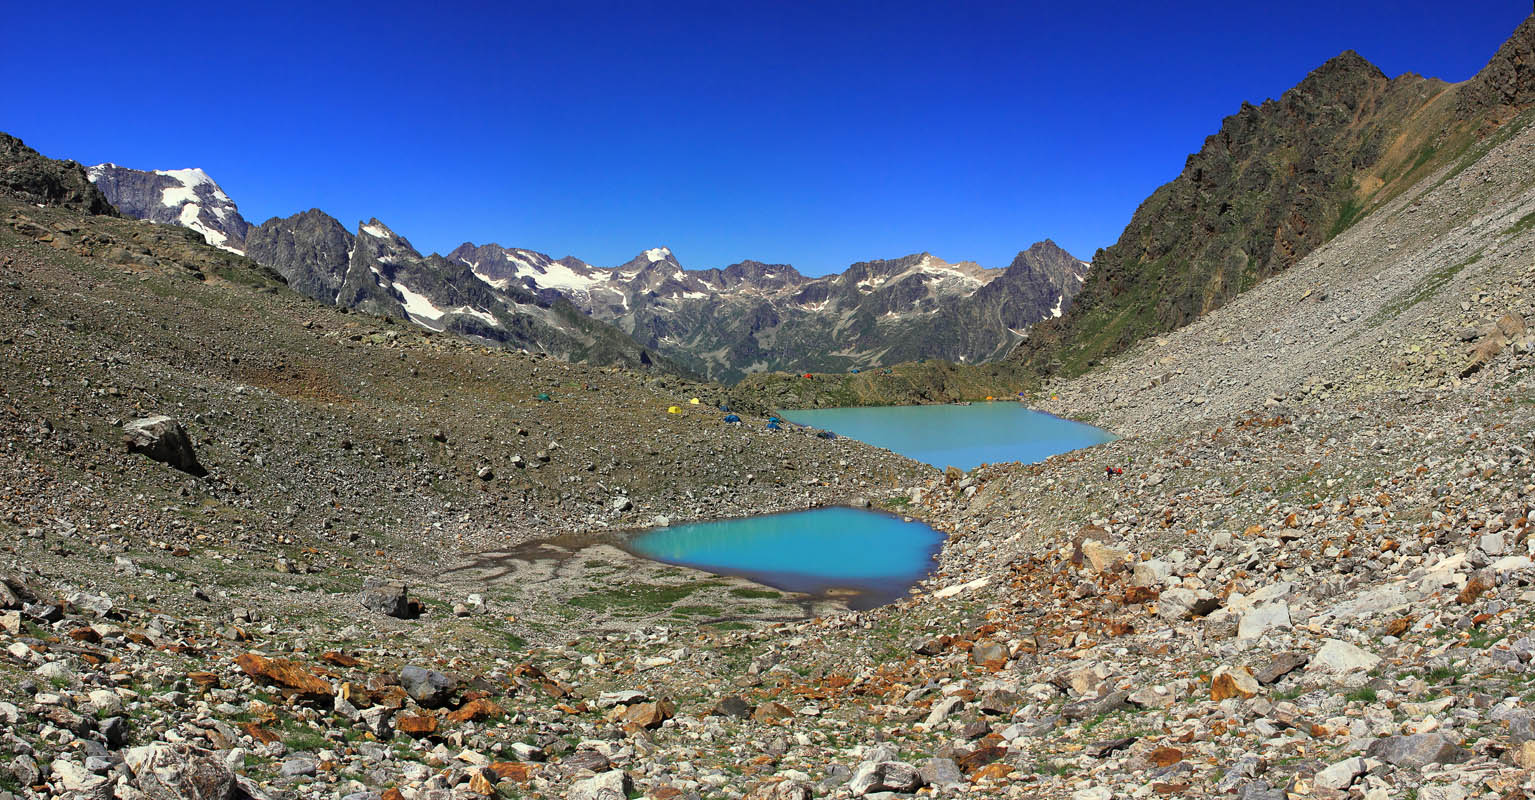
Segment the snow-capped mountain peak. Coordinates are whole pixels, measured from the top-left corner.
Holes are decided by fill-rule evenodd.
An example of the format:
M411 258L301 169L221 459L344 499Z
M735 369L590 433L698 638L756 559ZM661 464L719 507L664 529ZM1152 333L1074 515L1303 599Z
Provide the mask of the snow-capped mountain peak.
M200 233L209 244L243 255L245 251L244 240L250 228L231 199L206 172L199 168L147 171L130 169L108 162L87 168L87 177L100 188L119 209L128 215L157 222L178 224Z

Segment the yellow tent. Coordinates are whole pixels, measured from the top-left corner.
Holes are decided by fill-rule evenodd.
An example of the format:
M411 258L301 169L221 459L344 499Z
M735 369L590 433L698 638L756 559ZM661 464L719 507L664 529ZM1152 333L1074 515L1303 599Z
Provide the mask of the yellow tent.
M678 414L682 413L682 409L678 406L670 406L667 410L668 413L673 414Z
M700 399L696 397L690 399L689 403L693 405L700 405Z

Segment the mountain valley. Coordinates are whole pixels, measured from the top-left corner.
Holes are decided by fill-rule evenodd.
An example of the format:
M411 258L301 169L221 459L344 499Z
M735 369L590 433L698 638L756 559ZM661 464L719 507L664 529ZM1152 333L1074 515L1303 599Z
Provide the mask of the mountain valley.
M0 136L0 746L0 798L447 800L500 798L784 800L941 797L1517 800L1535 791L1535 125L1535 16L1468 82L1388 77L1352 52L1331 60L1279 99L1240 109L1140 209L1090 267L1046 240L1000 270L918 254L816 278L757 261L690 271L665 247L610 269L491 244L426 256L376 218L349 230L318 209L252 226L200 171L142 172L53 160ZM623 543L637 529L828 505L867 507L925 522L947 535L930 573L898 601L872 610L633 556ZM768 419L782 407L1015 398L1105 428L1121 438L1042 461L939 470L859 442Z

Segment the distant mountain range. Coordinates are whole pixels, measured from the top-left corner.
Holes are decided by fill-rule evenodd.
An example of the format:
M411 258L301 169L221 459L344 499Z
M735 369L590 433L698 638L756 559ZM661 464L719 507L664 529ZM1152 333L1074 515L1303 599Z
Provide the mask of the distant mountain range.
M124 215L196 229L210 244L247 256L280 272L294 289L320 301L574 359L637 364L672 362L693 373L728 382L762 371L840 371L926 358L971 362L1000 358L1022 340L1029 325L1064 314L1085 281L1089 266L1046 239L1023 252L1006 269L986 268L971 262L950 263L924 252L898 259L855 263L840 274L809 279L791 266L744 261L722 269L686 270L667 247L652 248L617 267L598 267L572 257L557 259L533 250L466 243L445 256L423 254L375 218L350 231L319 209L251 226L232 201L200 168L146 172L107 163L87 169L89 178Z

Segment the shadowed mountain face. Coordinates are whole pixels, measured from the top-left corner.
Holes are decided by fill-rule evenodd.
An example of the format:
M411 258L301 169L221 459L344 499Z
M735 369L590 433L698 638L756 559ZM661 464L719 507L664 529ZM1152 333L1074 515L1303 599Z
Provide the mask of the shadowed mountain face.
M250 226L227 195L200 169L145 172L105 163L89 169L90 180L127 216L193 228L210 243L278 270L295 290L320 301L559 355L642 365L659 357L716 380L733 381L760 371L836 371L928 358L975 362L1002 357L1021 340L1028 325L1064 313L1082 284L1088 266L1047 240L1022 253L1007 269L989 269L970 262L949 263L926 253L854 264L840 274L811 279L789 266L744 261L722 269L685 270L669 248L654 248L617 267L599 268L573 257L557 259L532 250L466 243L445 257L421 255L410 243L374 219L351 232L319 209Z
M1038 373L1078 373L1148 336L1181 327L1292 264L1429 173L1462 159L1480 139L1498 132L1509 133L1528 122L1518 115L1535 103L1535 18L1526 20L1477 76L1457 86L1411 74L1390 78L1351 50L1327 62L1278 99L1241 107L1191 156L1177 178L1156 190L1137 210L1116 244L1094 255L1093 272L1069 314L1039 327L1011 358Z
M1007 269L987 269L970 262L950 263L923 252L898 259L855 263L842 273L809 279L789 265L744 261L722 269L686 270L668 248L654 248L617 267L595 267L572 257L557 260L536 251L466 243L447 256L495 286L519 285L539 294L564 296L593 317L612 322L638 340L699 373L728 383L760 371L836 371L928 358L975 362L1003 356L1022 338L1028 325L1064 312L1082 284L1088 266L1048 240L1023 251Z

